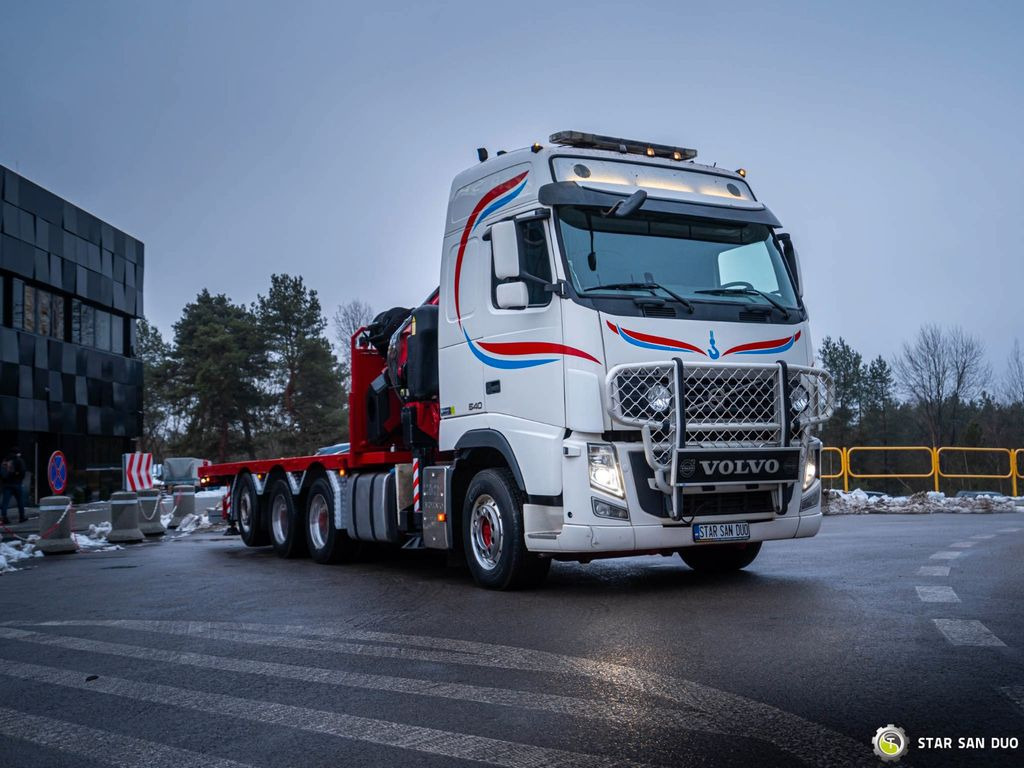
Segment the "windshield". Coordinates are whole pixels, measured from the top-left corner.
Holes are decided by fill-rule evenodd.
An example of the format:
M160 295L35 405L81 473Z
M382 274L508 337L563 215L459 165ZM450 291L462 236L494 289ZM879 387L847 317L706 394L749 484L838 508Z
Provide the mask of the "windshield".
M558 212L561 236L571 278L576 290L592 296L602 294L647 294L644 284L656 283L690 300L758 304L768 303L764 294L786 307L797 309L798 303L783 258L776 246L769 227L762 224L709 221L680 216L641 212L626 218L605 217L598 208L561 207Z

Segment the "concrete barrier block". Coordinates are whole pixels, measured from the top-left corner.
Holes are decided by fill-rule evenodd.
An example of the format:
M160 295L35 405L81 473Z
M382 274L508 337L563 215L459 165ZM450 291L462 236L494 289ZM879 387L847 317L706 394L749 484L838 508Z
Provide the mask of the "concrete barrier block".
M36 543L36 548L45 554L72 553L77 551L77 545L72 536L71 512L71 499L66 496L49 496L41 499L39 505L39 525L40 537Z
M138 492L139 514L139 528L145 536L158 536L163 535L167 532L161 521L161 510L158 504L158 500L160 496L160 491L153 489L147 489Z
M111 543L137 543L143 541L145 537L139 526L139 506L136 492L114 492L110 498L111 512L111 530L107 537L107 541Z
M195 512L195 490L194 486L184 485L174 486L173 493L174 514L168 524L168 529L176 529L184 517Z

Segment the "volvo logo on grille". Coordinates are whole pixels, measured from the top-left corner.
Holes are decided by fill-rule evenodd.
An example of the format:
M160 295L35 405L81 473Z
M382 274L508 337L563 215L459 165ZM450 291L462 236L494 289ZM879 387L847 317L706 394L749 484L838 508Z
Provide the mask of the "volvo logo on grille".
M678 452L677 481L693 484L735 483L739 484L760 482L781 483L795 482L800 474L800 452L798 448L731 449L684 448Z
M746 475L766 473L773 475L779 473L780 463L775 459L738 459L740 460L700 461L703 471L708 475L718 474L723 476L736 475Z

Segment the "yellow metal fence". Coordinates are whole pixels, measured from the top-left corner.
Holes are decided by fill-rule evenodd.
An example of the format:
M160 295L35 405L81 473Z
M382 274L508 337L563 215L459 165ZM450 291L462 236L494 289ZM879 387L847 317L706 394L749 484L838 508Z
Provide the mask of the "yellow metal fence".
M939 491L941 480L990 480L1009 481L1014 497L1024 485L1024 449L992 448L957 446L934 447L918 446L855 446L846 448L828 447L822 448L822 480L841 480L844 491L850 491L850 481L881 479L919 479L931 480L935 491ZM877 472L864 469L863 464L858 465L857 458L871 455L916 457L922 460L922 467L915 471ZM969 456L983 457L991 462L992 470L984 472L971 472L967 465ZM953 465L957 459L963 459L963 472Z

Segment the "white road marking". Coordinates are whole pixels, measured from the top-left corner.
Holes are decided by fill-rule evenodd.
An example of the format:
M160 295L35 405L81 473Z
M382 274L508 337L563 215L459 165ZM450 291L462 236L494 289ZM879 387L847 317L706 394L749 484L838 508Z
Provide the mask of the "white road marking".
M508 768L557 768L564 765L585 768L593 766L634 766L643 764L603 756L542 747L485 737L295 706L136 681L104 675L87 683L80 672L32 664L8 662L0 670L0 674L30 681L105 694L235 718L447 757L475 761Z
M995 538L995 534L978 534L971 537L972 539L981 540L987 540Z
M975 620L947 619L933 619L935 625L952 645L958 645L1000 647L1006 647L1004 643L979 621Z
M921 566L916 574L923 576L937 576L942 577L949 576L950 570L950 566Z
M0 638L79 651L174 664L322 684L426 696L543 711L606 721L635 723L644 718L663 722L671 728L727 734L735 733L735 728L727 723L714 723L702 712L693 708L642 708L614 701L600 701L555 694L536 693L512 689L352 672L320 667L311 667L153 648L0 627Z
M930 556L930 559L941 560L951 560L960 557L963 553L960 551L941 551L935 553Z
M1015 686L1008 686L1000 688L1000 691L1013 701L1021 711L1024 714L1024 686L1020 685Z
M735 734L769 743L810 765L830 766L860 766L863 762L863 746L860 742L812 721L752 699L687 680L614 663L551 653L532 649L438 637L400 634L360 629L358 621L326 623L318 626L270 625L252 623L119 620L45 621L39 626L98 626L222 639L230 632L233 641L282 647L303 648L454 663L491 668L538 671L553 674L578 674L595 679L605 686L628 688L704 712L709 722L733 724ZM342 642L341 638L371 642L398 644L406 647L373 646ZM309 636L332 638L328 641L310 644ZM427 649L445 648L447 652L418 650L417 646Z
M149 768L252 768L246 764L102 730L90 728L66 721L37 716L0 707L0 735L29 742L39 746L71 753L81 758L127 768L142 766Z
M948 545L953 549L963 549L973 547L978 543L975 541L960 541Z
M1024 530L1024 528L1016 527L1012 527L1006 528L998 530L999 533L1015 533Z
M922 602L939 603L955 603L960 602L960 599L952 588L945 586L917 586L916 589L918 597Z

